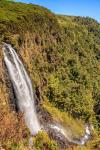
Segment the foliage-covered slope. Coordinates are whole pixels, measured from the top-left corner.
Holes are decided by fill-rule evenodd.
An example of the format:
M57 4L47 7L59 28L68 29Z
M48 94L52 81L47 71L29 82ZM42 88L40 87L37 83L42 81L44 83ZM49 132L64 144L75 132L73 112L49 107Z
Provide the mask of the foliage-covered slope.
M33 82L33 84L39 103L43 109L46 109L56 121L62 120L63 124L72 120L71 122L74 126L75 130L75 134L81 135L83 133L82 126L82 122L89 122L93 124L99 132L100 95L100 24L91 18L87 18L66 16L55 15L47 9L42 7L30 4L17 3L0 0L0 43L4 42L11 43L16 49L25 64L25 66L27 69ZM5 71L3 60L2 50L0 48L0 72L1 70L0 79L0 112L2 120L0 123L0 126L6 122L5 129L3 133L3 126L0 132L2 138L1 142L5 147L8 146L7 141L11 147L8 139L16 141L16 138L23 138L28 137L28 133L25 132L25 128L23 124L23 119L19 118L9 110L9 99L13 99L14 95L11 94L13 90L10 82ZM43 141L44 143L48 141L48 145L44 144L46 146L50 148L47 149L54 149L53 145L57 145L53 142L54 141L50 142L46 134L43 135L40 133L35 140L37 139L36 144L42 137L47 138L47 141ZM69 114L76 119L82 119L79 122L69 118ZM10 133L6 134L7 130L11 127L12 131L11 135L9 138ZM72 130L73 126L68 124L69 128ZM42 145L43 147L43 143L40 143L40 150ZM16 124L18 127L18 137L17 134L17 129ZM16 122L13 121L15 118ZM23 150L23 144L22 147Z

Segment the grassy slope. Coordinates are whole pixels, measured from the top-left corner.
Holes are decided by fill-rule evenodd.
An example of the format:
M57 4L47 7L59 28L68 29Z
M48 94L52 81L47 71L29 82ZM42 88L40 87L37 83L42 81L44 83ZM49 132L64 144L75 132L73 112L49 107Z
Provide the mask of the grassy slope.
M96 119L95 114L93 110L95 105L98 105L100 97L100 89L99 91L100 83L100 32L100 25L94 20L89 18L85 18L64 16L56 16L48 10L42 7L37 6L29 4L6 2L0 1L0 35L1 33L0 42L4 41L12 43L16 47L18 52L21 56L26 65L31 77L34 82L34 89L38 89L40 95L41 105L50 112L54 119L58 120L59 116L64 119L59 120L64 123L69 122L73 123L75 128L75 135L79 136L83 133L82 126L82 121L81 123L70 118L68 114L69 114L75 118L78 118L88 122L93 122L98 129L98 123ZM5 127L2 143L7 146L9 145L5 142L8 142L10 147L13 142L11 142L12 137L16 138L17 129L14 131L13 130L18 122L19 125L19 119L16 116L16 123L12 127L11 123L14 117L10 111L9 113L8 104L8 99L6 92L6 87L5 83L1 81L6 79L1 76L0 86L0 90L2 94L0 96L1 101L0 106L4 119L1 124L6 121L6 114L10 115ZM9 133L7 138L6 136L6 132L10 127L10 125L12 129L12 135L9 139ZM21 127L23 131L24 129L20 123L18 135L21 139L24 135L20 133ZM47 104L48 99L54 106ZM1 74L4 75L4 67L1 71ZM1 67L2 65L2 59L0 59ZM56 113L57 118L52 114ZM47 135L38 135L41 137ZM53 143L49 143L49 147ZM3 58L1 53L0 58ZM70 131L72 128L70 125ZM80 123L81 125L77 125ZM22 148L23 150L23 143ZM21 145L21 143L18 144Z

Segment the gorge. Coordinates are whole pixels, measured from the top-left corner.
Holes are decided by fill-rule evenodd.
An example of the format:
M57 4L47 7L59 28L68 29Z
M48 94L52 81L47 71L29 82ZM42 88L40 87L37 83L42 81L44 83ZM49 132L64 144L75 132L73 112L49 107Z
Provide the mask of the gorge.
M17 2L13 2L5 0L0 0L0 149L9 150L29 150L29 142L30 140L31 149L38 150L91 150L100 150L100 136L99 138L100 130L100 23L90 17L68 16L55 14L46 8L36 5ZM15 104L14 109L12 107L13 103Z
M38 133L41 129L40 125L38 119L35 106L33 94L32 84L30 79L23 65L14 49L12 48L10 44L8 44L4 43L3 46L4 60L8 70L11 81L13 85L14 90L16 95L16 104L19 109L23 114L25 119L26 124L30 131L32 137L33 134L34 135L38 134ZM69 137L68 137L66 129L59 125L54 125L52 124L48 126L48 121L46 125L48 128L48 130L52 130L53 128L55 134L58 134L56 135L57 137L59 133L60 135L58 136L64 136L64 137L67 141L72 143L74 144L83 145L89 140L91 133L89 126L86 126L85 130L85 135L81 138L77 140L74 140Z

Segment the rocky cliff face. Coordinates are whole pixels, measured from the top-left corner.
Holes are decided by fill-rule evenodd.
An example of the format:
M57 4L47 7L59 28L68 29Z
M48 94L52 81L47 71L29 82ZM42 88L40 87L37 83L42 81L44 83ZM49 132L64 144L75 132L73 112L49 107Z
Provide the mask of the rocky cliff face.
M29 133L26 128L24 123L23 116L20 112L12 111L17 109L13 104L16 98L13 89L6 67L3 60L2 46L2 42L6 42L11 44L16 50L29 74L33 84L33 88L35 92L36 102L37 106L37 110L39 114L41 122L47 123L54 122L60 123L65 126L70 133L71 137L78 138L84 134L83 126L84 122L92 123L99 131L99 118L96 114L95 108L99 106L99 102L100 92L99 87L100 75L100 24L94 20L90 18L86 18L63 16L59 16L55 15L50 11L42 7L29 4L29 5L20 3L6 2L0 1L0 46L1 44L0 51L0 139L2 147L6 149L10 149L14 146L17 147L16 141L19 139L25 144L26 139L28 142ZM39 134L36 138L37 142L42 137L48 139L47 141L43 141L46 148L46 150L51 148L47 143L52 144L44 133L44 135ZM76 121L78 117L79 121ZM36 147L38 147L35 142Z

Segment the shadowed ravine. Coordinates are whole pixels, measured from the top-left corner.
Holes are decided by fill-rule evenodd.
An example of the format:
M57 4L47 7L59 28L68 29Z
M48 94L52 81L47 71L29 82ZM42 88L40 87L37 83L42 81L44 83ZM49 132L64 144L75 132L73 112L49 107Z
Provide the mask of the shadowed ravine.
M3 48L4 56L4 60L8 70L9 75L13 85L17 99L17 104L19 108L19 109L24 115L25 120L26 124L30 131L31 135L35 135L36 134L41 130L41 126L38 120L38 119L35 106L33 93L32 84L30 79L23 65L15 51L11 46L11 45L4 43ZM44 127L42 128L48 132L50 129L55 135L56 133L56 138L59 134L59 136L64 137L64 140L65 138L67 142L68 141L74 144L83 145L87 142L86 141L90 139L91 135L90 130L91 130L89 126L88 125L85 127L85 131L86 131L84 136L77 140L74 140L69 137L68 137L66 129L65 129L61 126L57 124L48 124L47 122L46 127Z

